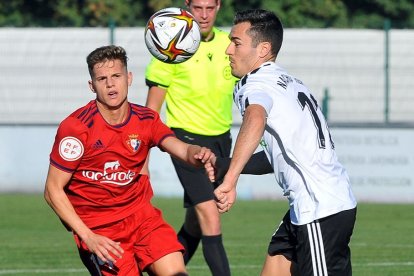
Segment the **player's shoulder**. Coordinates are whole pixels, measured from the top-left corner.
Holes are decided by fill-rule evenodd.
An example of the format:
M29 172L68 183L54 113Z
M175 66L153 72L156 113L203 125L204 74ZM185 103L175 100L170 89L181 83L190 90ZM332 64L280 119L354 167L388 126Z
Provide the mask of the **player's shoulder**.
M140 120L153 120L158 119L159 115L157 112L152 109L138 104L132 103L130 103L131 110L131 114L134 116L138 116L136 117Z
M263 64L257 69L258 74L259 73L266 74L270 74L278 76L283 75L289 75L289 74L285 69L278 65L274 62L267 62Z
M291 74L283 68L276 64L274 64L270 74L274 75L271 77L266 77L265 80L266 78L268 84L273 83L274 87L279 91L283 92L287 90L296 91L296 92L301 91L308 91L308 87L302 82L302 80L295 76Z
M253 70L244 76L240 79L239 84L241 86L248 86L255 85L266 82L266 81L270 80L270 78L266 76L270 75L275 76L276 70L274 63L266 63L264 64L263 64L259 67Z
M236 91L244 91L244 93L251 91L258 91L259 88L264 91L268 91L267 87L268 88L274 88L276 83L278 79L282 78L288 74L284 69L278 66L273 62L266 62L257 68L253 70L244 76L240 79L236 86Z
M255 70L250 73L252 81L258 81L274 83L276 79L276 83L284 82L287 86L292 83L304 86L303 82L299 79L291 74L282 67L273 62L264 63L264 64Z
M84 106L81 107L77 109L64 119L61 123L61 125L70 125L83 126L88 128L92 126L94 121L94 118L97 113L99 113L95 100L92 100Z

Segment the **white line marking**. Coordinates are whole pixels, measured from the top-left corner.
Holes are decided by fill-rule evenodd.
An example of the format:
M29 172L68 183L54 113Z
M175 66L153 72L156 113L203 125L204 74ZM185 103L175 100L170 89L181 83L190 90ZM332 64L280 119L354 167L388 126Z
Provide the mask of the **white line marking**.
M383 263L357 263L359 264L352 263L352 266L364 266L377 267L381 267L398 266L414 266L414 262L385 262Z
M414 244L391 244L377 245L365 243L352 243L351 241L350 246L353 247L363 247L382 248L386 247L387 248L414 248Z

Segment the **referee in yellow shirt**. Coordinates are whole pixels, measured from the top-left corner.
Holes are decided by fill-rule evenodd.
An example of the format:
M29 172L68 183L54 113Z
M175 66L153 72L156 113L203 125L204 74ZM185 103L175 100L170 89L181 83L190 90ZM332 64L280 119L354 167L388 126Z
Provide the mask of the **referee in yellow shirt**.
M221 4L220 0L185 0L188 9L195 17L201 27L202 39L200 46L195 55L185 62L178 64L166 64L153 58L147 68L146 73L146 83L149 88L146 106L159 112L164 101L166 102L166 123L175 133L178 138L188 143L205 146L214 151L217 156L226 157L230 156L232 141L230 131L232 120L232 92L237 79L232 76L228 56L224 53L229 43L228 34L214 27L214 23ZM179 179L184 189L184 206L186 210L185 220L178 234L178 238L185 247L186 251L184 257L186 264L191 259L201 239L205 259L213 275L225 276L230 274L230 268L222 240L220 217L214 199L214 193L215 183L211 183L207 177L204 169L197 169L172 158L173 163Z

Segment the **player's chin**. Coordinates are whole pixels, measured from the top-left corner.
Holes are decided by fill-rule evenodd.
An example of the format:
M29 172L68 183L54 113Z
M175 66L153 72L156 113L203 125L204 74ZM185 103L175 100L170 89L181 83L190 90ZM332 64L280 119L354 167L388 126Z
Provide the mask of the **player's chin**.
M105 103L104 103L107 107L107 108L112 110L115 109L119 109L125 102L127 100L120 97L115 97L117 98L109 98L105 99Z
M234 77L241 78L243 75L240 73L239 72L235 66L233 65L235 64L230 64L231 70L231 72Z

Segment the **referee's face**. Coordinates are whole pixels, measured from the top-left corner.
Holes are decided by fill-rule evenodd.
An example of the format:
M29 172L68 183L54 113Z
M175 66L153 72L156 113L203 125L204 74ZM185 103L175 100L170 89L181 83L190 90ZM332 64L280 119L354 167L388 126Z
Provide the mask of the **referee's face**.
M233 26L229 36L231 41L229 45L226 50L226 54L229 55L230 63L232 74L236 77L240 78L242 77L251 71L259 67L263 61L261 56L260 47L253 47L252 40L247 32L251 26L249 22L242 22Z
M221 1L215 0L193 0L191 1L186 1L187 6L190 12L193 14L199 25L202 36L203 41L208 41L212 39L214 34L212 30L215 23L216 17L221 5Z

